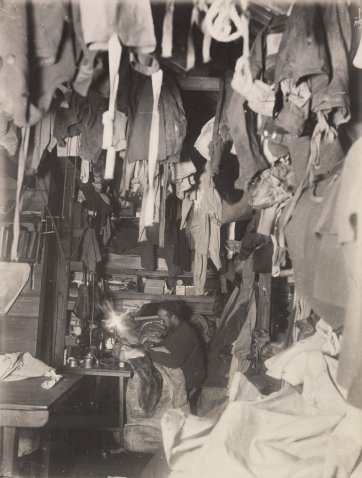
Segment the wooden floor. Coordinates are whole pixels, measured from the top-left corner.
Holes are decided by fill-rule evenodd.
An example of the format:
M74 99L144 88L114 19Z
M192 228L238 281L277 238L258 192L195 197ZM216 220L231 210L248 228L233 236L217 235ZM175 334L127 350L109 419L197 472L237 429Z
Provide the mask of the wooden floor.
M77 393L76 402L72 398L57 410L57 414L53 415L49 423L52 430L52 437L50 451L50 461L49 478L97 478L118 477L137 478L153 455L148 454L125 452L111 455L103 452L120 447L113 437L113 432L99 430L100 427L114 427L118 420L118 384L117 379L110 378L102 383L101 398L99 405L99 413L95 411L90 399L91 390L94 386L94 377L86 377L83 385ZM20 478L29 478L29 457L22 458L23 466Z
M103 391L100 407L102 414L98 417L88 408L89 388L93 384L91 379L77 395L77 403L72 406L65 406L52 421L52 439L50 451L50 461L49 478L138 478L151 459L153 455L144 453L133 453L124 451L118 454L110 454L109 450L115 449L120 446L115 440L112 432L98 430L102 426L113 426L117 421L117 394L115 388L117 384L110 381L105 382L106 387ZM262 373L249 378L264 396L279 389L281 383ZM29 457L23 457L20 478L29 478ZM106 409L109 415L103 414ZM88 410L89 415L83 415ZM89 428L91 423L94 428Z
M104 449L116 448L116 444L113 440L111 432L69 430L67 431L56 431L52 440L51 463L49 473L49 478L105 478L109 477L126 478L138 478L144 468L152 457L152 454L140 453L122 452L118 454L104 454ZM19 478L26 478L28 475L28 462L24 456L21 477Z

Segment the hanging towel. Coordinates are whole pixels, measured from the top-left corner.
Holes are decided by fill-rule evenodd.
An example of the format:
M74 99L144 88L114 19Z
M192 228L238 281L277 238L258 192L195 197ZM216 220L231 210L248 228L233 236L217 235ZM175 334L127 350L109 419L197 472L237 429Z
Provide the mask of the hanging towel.
M107 151L104 178L105 180L113 179L116 154L116 149L114 146L114 129L116 110L117 94L119 82L119 72L118 74L122 52L122 48L116 33L113 33L108 42L109 72L110 85L109 108L103 115L103 119L102 120L104 125L103 136L103 148L106 147Z

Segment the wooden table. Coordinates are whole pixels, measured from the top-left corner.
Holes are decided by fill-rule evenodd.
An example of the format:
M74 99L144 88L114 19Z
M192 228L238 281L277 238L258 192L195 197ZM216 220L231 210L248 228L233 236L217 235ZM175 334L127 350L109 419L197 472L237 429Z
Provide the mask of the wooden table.
M122 433L125 421L125 409L124 386L124 380L132 377L132 371L130 367L126 365L123 369L116 365L110 365L104 366L100 365L98 366L93 366L92 368L78 367L74 368L68 367L65 369L67 373L72 374L84 376L97 376L97 396L99 395L99 391L100 379L103 377L118 377L119 381L119 420L118 427ZM98 403L98 396L97 401Z
M0 476L13 477L18 477L17 465L19 436L19 428L40 428L47 424L50 415L69 395L81 381L81 377L72 375L64 375L62 380L56 383L54 387L48 390L42 388L40 384L44 382L45 377L29 378L24 380L0 382L0 423L1 431L0 456L2 460L0 464ZM46 477L48 472L47 466L42 475ZM49 456L45 456L48 465Z

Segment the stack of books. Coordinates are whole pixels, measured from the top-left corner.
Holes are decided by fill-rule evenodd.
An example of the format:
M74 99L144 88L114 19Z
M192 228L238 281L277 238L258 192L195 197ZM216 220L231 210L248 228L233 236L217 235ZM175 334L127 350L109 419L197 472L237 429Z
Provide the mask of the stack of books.
M35 262L37 259L39 247L39 242L40 236L39 232L35 230L34 224L30 223L22 223L20 229L18 248L18 256L20 260ZM0 223L0 259L10 259L13 240L13 223Z

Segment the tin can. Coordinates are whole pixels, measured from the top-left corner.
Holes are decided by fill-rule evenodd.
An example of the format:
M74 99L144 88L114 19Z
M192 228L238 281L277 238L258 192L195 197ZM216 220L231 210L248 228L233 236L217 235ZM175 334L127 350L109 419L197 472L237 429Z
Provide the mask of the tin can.
M93 362L93 358L91 357L86 357L84 361L84 367L87 368L92 368Z
M71 368L75 368L78 367L78 360L76 358L70 357L68 359L68 363Z

